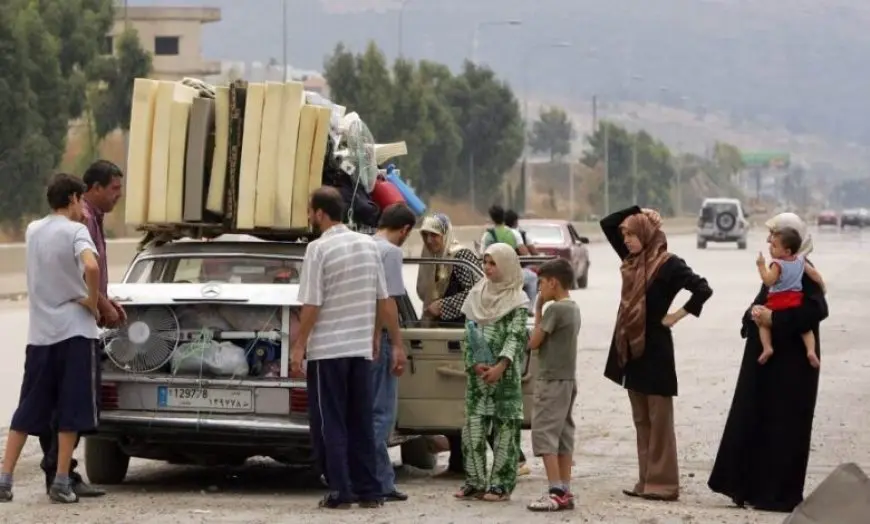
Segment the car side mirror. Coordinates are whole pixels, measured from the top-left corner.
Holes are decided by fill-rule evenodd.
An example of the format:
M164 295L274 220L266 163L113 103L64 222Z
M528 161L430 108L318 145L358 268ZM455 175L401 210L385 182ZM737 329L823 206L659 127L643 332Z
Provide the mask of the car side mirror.
M579 238L579 243L582 244L589 244L590 242L589 238L587 237L582 236L580 237Z

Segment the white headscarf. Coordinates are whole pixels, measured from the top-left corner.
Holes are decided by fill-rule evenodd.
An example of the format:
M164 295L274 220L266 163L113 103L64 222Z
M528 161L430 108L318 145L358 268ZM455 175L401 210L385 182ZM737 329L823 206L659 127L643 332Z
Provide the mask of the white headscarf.
M801 238L802 242L798 255L807 256L813 251L813 245L812 236L809 232L806 223L797 215L793 213L787 212L776 215L767 221L764 225L771 231L775 231L784 228L791 228L798 232Z
M461 309L467 318L476 322L481 325L487 325L497 321L515 309L522 307L528 307L529 301L528 297L523 290L523 276L518 256L512 247L503 243L496 243L489 246L485 251L484 255L489 255L498 269L500 277L498 281L493 281L488 278L481 279L470 291Z

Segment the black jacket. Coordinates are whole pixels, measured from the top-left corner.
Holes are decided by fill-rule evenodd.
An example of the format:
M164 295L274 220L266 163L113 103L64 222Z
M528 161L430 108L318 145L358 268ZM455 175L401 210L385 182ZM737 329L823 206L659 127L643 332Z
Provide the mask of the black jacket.
M681 289L688 290L692 295L683 307L690 315L699 316L704 303L711 297L712 291L705 279L694 273L684 260L672 255L661 267L646 291L646 333L644 353L638 358L629 361L623 369L618 363L614 332L604 374L609 379L635 392L651 395L676 396L678 391L673 341L671 329L662 325L661 320L668 314L673 301ZM640 213L640 208L635 206L612 214L600 222L603 232L621 260L629 255L619 228L624 219L633 214Z

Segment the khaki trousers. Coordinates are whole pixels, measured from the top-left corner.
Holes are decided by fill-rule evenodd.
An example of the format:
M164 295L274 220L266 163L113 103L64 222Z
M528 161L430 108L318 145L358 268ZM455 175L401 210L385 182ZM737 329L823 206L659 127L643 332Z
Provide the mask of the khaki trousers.
M628 390L637 437L637 448L639 471L639 479L634 489L636 493L642 495L646 494L669 498L679 497L679 474L674 422L673 398L638 393Z

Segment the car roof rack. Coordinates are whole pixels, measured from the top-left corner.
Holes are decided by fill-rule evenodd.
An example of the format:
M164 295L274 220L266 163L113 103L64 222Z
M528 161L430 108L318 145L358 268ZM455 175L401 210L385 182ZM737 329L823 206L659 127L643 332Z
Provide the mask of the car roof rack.
M318 238L320 234L309 228L289 228L285 229L267 228L238 229L229 227L221 223L184 222L168 224L146 224L138 226L136 230L144 233L137 250L141 251L149 247L159 246L184 239L199 240L213 240L224 235L246 235L266 242L297 243L306 244ZM352 230L365 234L374 234L375 229L370 227L355 225L348 225Z

